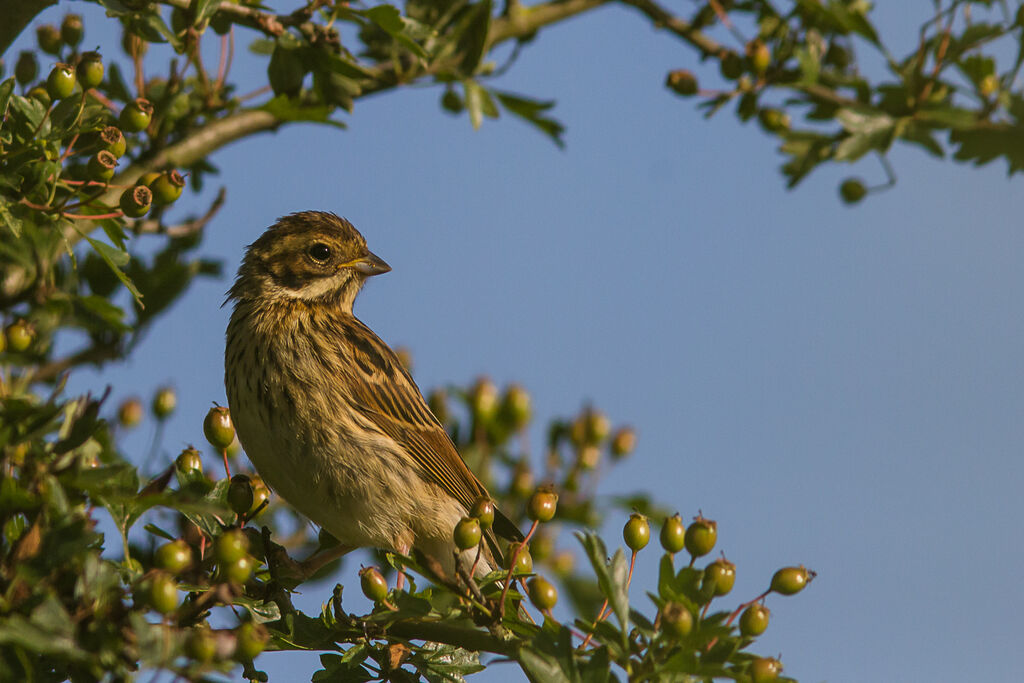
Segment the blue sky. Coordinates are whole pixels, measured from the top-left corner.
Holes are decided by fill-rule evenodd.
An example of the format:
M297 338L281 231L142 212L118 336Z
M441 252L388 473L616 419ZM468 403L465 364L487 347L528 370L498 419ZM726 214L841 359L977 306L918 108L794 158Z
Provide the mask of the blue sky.
M606 8L542 34L500 85L535 96L557 98L556 115L569 127L564 152L516 120L487 121L480 132L438 110L439 89L413 89L359 102L346 132L301 125L235 145L214 155L229 201L208 230L205 251L233 274L245 246L283 213L312 208L336 211L352 220L394 271L371 282L357 304L356 313L387 341L412 348L420 387L467 382L482 373L523 384L533 395L538 420L575 413L586 400L639 431L639 451L604 482L603 493L645 490L690 518L699 509L719 522L719 546L737 566L736 602L758 594L778 566L803 563L820 573L810 589L793 598L769 598L773 622L755 650L781 656L788 674L805 681L1015 680L1024 592L1020 584L1024 422L1024 318L1020 313L1023 196L1000 164L976 170L900 149L891 156L901 182L853 209L840 204L835 188L850 173L880 184L884 177L876 161L818 171L794 191L785 191L774 142L725 112L709 122L661 86L667 69L695 68L693 55L625 9ZM201 436L201 420L211 401L223 401L224 281L199 283L148 335L129 362L77 380L82 389L111 383L123 397L171 381L181 397L163 444L168 455ZM316 661L271 653L259 661L275 680L304 680ZM915 36L920 20L901 2L880 12L879 23L889 37ZM641 553L634 599L655 583L657 552ZM87 23L86 43L101 42L110 53L117 40ZM478 680L517 680L507 665ZM49 19L90 8L75 3L50 11ZM351 582L356 570L350 562L336 579ZM606 533L611 544L619 539L617 518ZM125 445L145 450L148 433ZM260 64L243 53L238 69ZM202 209L193 197L180 211Z

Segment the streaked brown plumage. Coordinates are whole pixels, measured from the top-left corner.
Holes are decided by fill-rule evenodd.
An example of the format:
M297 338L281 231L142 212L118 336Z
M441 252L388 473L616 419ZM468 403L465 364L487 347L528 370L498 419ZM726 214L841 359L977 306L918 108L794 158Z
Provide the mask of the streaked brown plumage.
M241 444L265 481L293 506L334 535L346 548L375 547L407 553L414 546L439 561L449 572L453 567L452 529L486 490L465 464L394 352L351 312L355 299L366 278L391 269L367 249L363 236L347 221L327 212L303 212L284 217L250 245L229 296L236 303L227 332L225 381L229 405ZM520 530L498 512L493 530L508 539L521 540ZM501 558L493 533L487 536L492 557Z

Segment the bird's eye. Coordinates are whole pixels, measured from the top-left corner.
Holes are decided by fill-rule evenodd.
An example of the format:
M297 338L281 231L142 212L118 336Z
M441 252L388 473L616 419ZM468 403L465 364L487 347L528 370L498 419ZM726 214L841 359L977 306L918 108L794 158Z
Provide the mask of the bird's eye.
M308 255L315 261L322 263L327 261L331 255L331 250L329 246L323 243L318 242L310 246L307 251Z

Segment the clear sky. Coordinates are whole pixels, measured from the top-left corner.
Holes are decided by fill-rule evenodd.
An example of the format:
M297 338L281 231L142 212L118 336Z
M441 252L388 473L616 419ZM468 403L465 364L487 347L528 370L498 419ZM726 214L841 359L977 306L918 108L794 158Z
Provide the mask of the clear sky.
M439 89L410 89L358 103L347 132L302 125L241 143L214 155L229 201L209 229L205 251L233 274L244 248L282 213L314 208L334 211L352 220L394 271L369 283L355 310L384 340L413 349L416 379L424 389L489 373L497 382L520 381L532 392L538 421L574 413L586 400L639 431L639 451L602 486L605 493L645 490L690 518L699 509L719 522L719 545L737 565L736 602L758 594L778 566L803 563L820 574L809 590L793 598L770 597L772 624L755 651L781 655L788 674L805 682L1019 680L1021 635L1024 485L1024 317L1021 312L1024 195L1001 163L977 170L902 149L893 155L900 184L852 209L841 204L835 188L851 172L878 184L885 179L876 161L818 171L794 191L785 191L774 142L725 111L709 122L661 85L669 68L694 68L694 55L626 9L608 8L541 34L500 85L535 96L558 98L555 114L569 127L564 152L517 120L486 121L481 132L439 110ZM114 385L120 397L172 382L184 408L172 419L163 445L168 456L190 441L202 441L201 420L211 401L223 402L224 280L200 282L148 335L129 362L77 380L79 388ZM913 38L931 3L885 3L878 20L887 37ZM307 680L316 660L269 653L259 661L275 680ZM634 599L655 584L657 551L642 553ZM107 53L118 43L89 22L85 43L102 41ZM518 680L507 664L476 680ZM89 8L74 3L50 11L49 19ZM304 597L312 606L329 597L329 586ZM335 579L352 582L356 564L348 563ZM607 532L610 545L619 540L618 519ZM125 444L144 451L148 434ZM189 197L180 212L205 206ZM259 62L242 52L239 69Z

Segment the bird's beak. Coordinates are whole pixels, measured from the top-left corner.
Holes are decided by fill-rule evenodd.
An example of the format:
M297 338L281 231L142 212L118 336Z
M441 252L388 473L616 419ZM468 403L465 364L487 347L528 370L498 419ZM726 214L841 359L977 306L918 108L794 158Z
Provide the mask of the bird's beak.
M388 272L392 269L384 260L371 252L367 252L365 256L349 264L357 271L367 276L372 276Z

